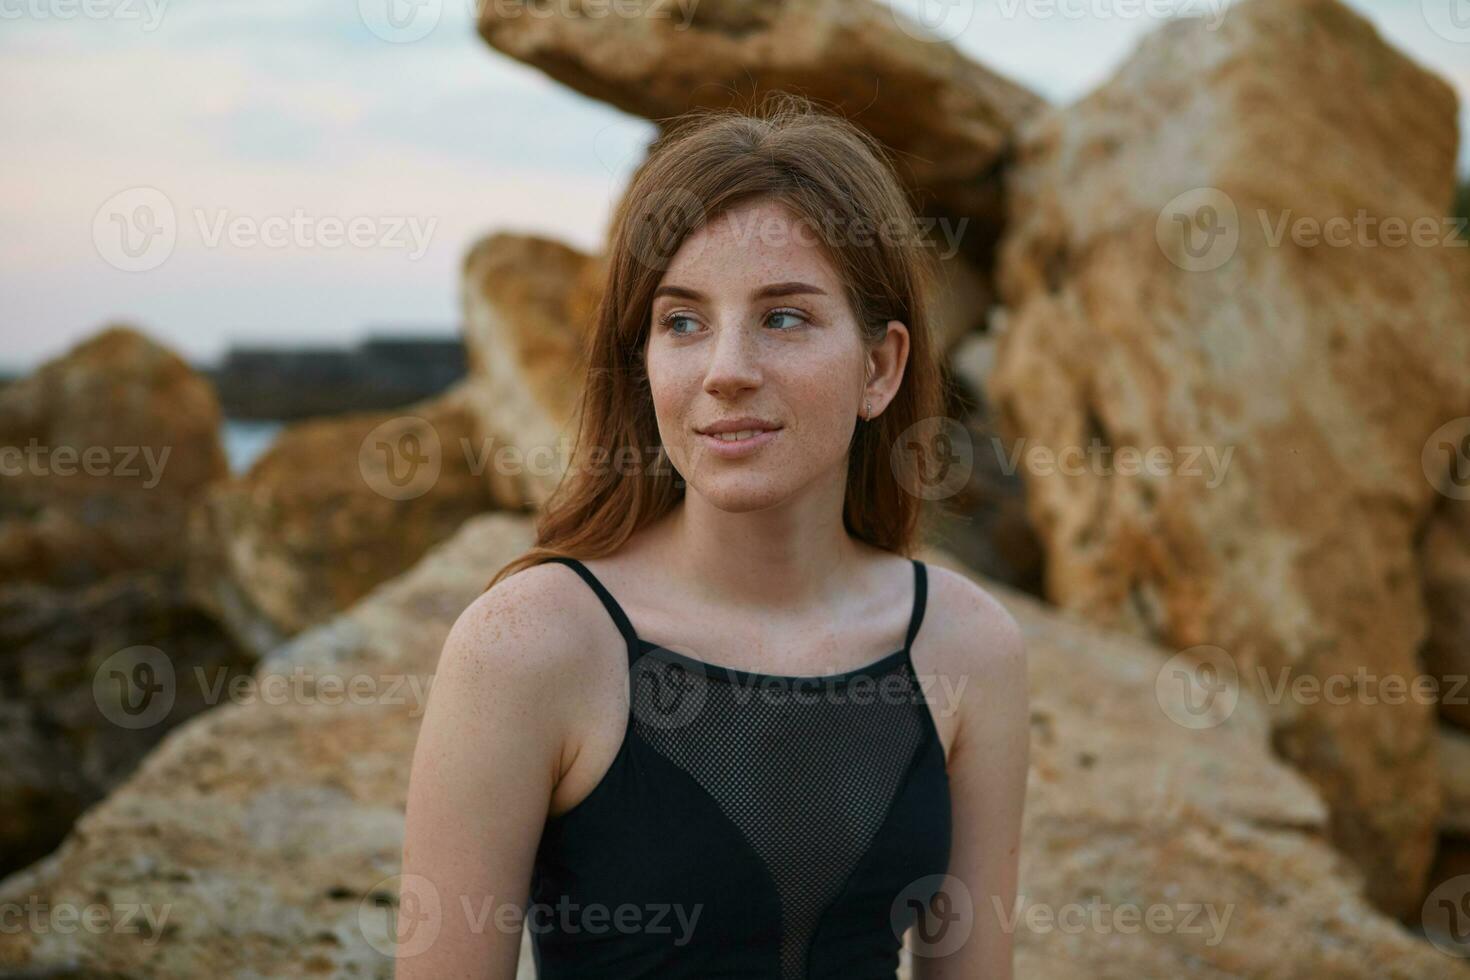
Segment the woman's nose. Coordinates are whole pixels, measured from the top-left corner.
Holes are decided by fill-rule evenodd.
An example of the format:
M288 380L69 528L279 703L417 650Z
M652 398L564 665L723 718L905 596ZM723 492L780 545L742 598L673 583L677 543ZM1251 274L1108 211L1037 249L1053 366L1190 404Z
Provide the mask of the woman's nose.
M722 324L718 329L713 344L709 346L710 356L706 369L705 388L708 393L730 397L742 390L758 386L761 380L760 350L758 340L741 323Z

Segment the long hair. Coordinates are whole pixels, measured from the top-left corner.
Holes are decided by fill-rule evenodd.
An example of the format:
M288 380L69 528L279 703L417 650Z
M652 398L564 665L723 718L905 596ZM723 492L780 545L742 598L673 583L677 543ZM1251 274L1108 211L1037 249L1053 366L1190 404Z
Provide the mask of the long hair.
M497 571L486 590L508 575L552 556L594 558L614 552L639 529L665 515L683 499L685 484L662 449L644 359L653 295L670 261L688 235L736 206L759 201L777 201L810 227L839 276L867 347L881 340L891 319L906 324L911 342L904 377L892 402L875 420L858 419L849 455L843 522L851 536L896 554L911 555L921 530L922 502L912 470L924 460L907 445L893 452L897 438L913 439L916 423L939 418L946 402L945 382L929 321L937 259L919 238L915 212L882 143L844 118L821 110L805 97L777 91L750 110L697 109L673 119L654 142L613 215L606 255L606 277L587 351L585 381L575 409L576 427L568 468L537 518L535 546ZM899 234L853 235L854 227L899 230Z

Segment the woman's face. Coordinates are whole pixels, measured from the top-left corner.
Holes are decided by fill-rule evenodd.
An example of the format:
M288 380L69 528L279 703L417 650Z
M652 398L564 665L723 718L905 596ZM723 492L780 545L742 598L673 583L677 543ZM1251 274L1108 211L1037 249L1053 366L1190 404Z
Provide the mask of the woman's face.
M862 406L869 358L838 276L823 254L815 232L774 201L745 204L712 220L685 239L667 268L654 297L645 361L660 435L670 459L689 486L722 510L739 512L772 506L824 474L845 482L847 452ZM768 430L734 443L704 433L712 426L748 418L760 421L739 428ZM887 402L871 395L875 416Z

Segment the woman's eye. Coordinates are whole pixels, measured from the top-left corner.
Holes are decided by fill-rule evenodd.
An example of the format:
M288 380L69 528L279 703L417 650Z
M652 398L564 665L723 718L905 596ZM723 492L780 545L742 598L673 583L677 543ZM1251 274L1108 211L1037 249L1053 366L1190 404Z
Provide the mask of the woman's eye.
M665 326L673 333L677 335L682 335L687 332L679 330L675 325L680 321L684 321L693 322L692 318L686 315L676 313L667 315L663 319Z
M768 317L768 323L774 320L779 320L783 318L792 321L790 324L783 326L778 323L773 325L779 330L791 330L805 322L805 318L793 311L789 311L777 310L770 313Z

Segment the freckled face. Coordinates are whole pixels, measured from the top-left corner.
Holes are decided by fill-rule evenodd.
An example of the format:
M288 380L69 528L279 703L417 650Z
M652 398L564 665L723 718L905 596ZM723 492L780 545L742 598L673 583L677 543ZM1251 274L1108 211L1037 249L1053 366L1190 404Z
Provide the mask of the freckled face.
M840 280L823 253L815 233L775 202L748 203L710 221L684 241L666 270L653 303L646 364L660 436L670 458L689 486L723 510L738 512L772 506L823 475L845 482L847 453L862 404L867 358ZM756 439L757 444L719 446L701 431L716 422L752 417L780 428Z

